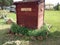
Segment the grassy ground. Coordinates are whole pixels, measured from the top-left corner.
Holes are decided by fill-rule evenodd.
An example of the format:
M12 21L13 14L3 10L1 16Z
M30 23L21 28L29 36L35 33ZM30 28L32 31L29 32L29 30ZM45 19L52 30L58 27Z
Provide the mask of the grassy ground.
M48 24L52 25L52 28L50 30L53 34L54 32L54 36L60 36L60 11L45 11L45 20L44 21ZM56 34L55 35L55 33L56 33Z
M8 28L10 28L10 25L6 24L5 23L3 19L0 19L0 45L4 44L6 42L10 41L14 41L21 40L19 41L25 40L25 41L23 42L26 42L26 40L28 41L30 42L28 43L26 43L22 44L25 45L29 45L27 44L32 45L60 45L60 19L59 21L60 17L60 11L45 11L45 19L44 17L45 21L44 19L45 23L52 25L52 29L51 27L50 31L52 35L51 37L45 40L41 41L36 41L38 40L35 41L28 40L28 37L21 38L21 37L13 35L11 35L5 34L8 32ZM10 18L14 18L12 19L16 20L16 14L14 13L9 13L8 16Z
M3 29L11 27L10 26L10 25L5 23L5 20L1 19L0 20L0 29ZM11 19L14 19L12 20L16 22L16 14L14 13L8 13L7 17Z

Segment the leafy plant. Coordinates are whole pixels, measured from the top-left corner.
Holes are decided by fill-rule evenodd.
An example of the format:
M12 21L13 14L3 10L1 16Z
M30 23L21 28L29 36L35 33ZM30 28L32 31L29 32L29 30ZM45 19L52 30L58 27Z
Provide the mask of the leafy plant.
M15 33L20 33L18 31L20 27L17 25L13 23L11 27L11 31Z
M45 37L47 34L48 31L49 33L48 28L45 24L44 26L37 30L32 30L28 32L28 35L31 36L41 36Z
M13 23L11 27L11 31L15 33L19 33L18 34L20 33L24 35L27 35L28 29L24 27L22 27L14 23Z
M31 36L41 36L46 37L47 33L48 31L49 33L48 29L48 26L46 24L42 25L44 26L39 29L34 30L32 29L33 30L23 27L22 27L18 25L13 23L11 27L11 31L15 33L19 33L18 34L20 33L24 35Z

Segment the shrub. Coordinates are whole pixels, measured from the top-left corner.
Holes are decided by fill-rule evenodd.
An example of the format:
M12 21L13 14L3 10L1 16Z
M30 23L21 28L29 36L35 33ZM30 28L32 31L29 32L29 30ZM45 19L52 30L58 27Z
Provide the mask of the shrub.
M19 34L20 33L24 35L27 35L28 29L24 27L22 27L14 23L13 23L11 27L11 31L14 33L18 33Z
M59 4L58 2L56 6L54 6L54 8L55 10L59 10Z
M33 30L23 27L22 27L18 25L13 23L11 27L11 31L15 33L19 33L18 34L20 33L24 35L31 36L39 36L46 37L48 31L49 33L48 28L49 27L45 24L39 29L34 30L32 29Z
M15 33L20 33L18 31L20 27L17 25L13 23L11 27L11 31Z
M28 33L29 36L41 36L45 37L47 34L48 31L49 33L48 28L45 24L41 29L30 31Z

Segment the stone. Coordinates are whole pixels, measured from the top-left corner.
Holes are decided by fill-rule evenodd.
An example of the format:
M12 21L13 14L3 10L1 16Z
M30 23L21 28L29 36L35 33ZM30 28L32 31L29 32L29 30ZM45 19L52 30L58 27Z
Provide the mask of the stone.
M20 37L23 37L23 34L19 34Z
M36 37L34 36L29 37L33 40L36 40Z
M38 36L37 39L39 40L43 40L43 37L42 36Z
M18 36L18 33L15 33L16 36Z
M5 22L8 24L12 24L14 22L10 19L9 19Z

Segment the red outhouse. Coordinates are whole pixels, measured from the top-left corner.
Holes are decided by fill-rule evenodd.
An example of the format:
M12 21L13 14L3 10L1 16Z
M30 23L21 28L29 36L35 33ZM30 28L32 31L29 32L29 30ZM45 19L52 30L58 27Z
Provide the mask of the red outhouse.
M17 24L21 26L22 26L33 29L38 29L43 25L44 19L44 2L46 1L42 0L24 0L22 1L13 3L16 5L16 10L17 20Z

